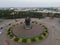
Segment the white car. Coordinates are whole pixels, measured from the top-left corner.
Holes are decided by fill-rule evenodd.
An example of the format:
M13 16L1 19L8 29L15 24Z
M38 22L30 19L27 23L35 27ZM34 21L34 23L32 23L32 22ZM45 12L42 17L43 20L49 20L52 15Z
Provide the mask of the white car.
M2 34L2 30L0 30L0 34Z

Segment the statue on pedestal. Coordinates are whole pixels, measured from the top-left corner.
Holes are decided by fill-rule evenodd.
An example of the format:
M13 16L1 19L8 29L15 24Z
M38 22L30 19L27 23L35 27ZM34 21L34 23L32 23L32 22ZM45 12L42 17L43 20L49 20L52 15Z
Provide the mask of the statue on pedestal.
M31 29L32 27L30 23L31 20L28 16L25 20L25 29Z
M30 18L28 16L25 20L25 24L28 25L30 25Z

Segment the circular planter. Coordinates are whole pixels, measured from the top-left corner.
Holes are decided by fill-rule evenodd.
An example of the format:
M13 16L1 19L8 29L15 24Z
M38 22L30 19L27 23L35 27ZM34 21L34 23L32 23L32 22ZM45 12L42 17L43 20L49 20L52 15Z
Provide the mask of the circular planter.
M45 30L46 31L41 34L35 37L31 38L18 37L13 34L12 30L15 26L17 23L15 24L8 28L10 29L7 30L7 34L8 38L10 38L12 40L16 42L23 43L30 43L40 41L47 37L48 33L48 31L47 27L41 24L38 24L45 29Z

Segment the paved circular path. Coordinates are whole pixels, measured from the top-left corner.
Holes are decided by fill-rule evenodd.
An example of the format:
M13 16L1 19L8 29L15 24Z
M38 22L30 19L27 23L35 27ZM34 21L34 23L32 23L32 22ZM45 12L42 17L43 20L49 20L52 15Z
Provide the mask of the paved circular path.
M33 37L35 37L43 33L45 29L41 28L42 27L38 24L30 24L32 25L32 29L28 30L24 29L24 24L21 24L17 25L12 29L14 34L19 37L30 37L28 38ZM37 23L38 23L38 22L37 21Z

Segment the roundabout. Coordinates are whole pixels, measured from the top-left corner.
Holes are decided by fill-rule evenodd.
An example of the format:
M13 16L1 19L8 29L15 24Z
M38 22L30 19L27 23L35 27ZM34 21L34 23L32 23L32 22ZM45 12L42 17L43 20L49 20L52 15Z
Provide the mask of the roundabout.
M28 18L27 21L22 22L18 22L10 26L8 30L7 29L7 34L8 38L9 38L14 41L20 43L31 43L40 41L44 39L48 36L48 30L46 26L41 23L36 21L32 21L28 22ZM27 25L27 23L28 23L28 24ZM30 27L30 25L31 25L31 26ZM28 26L29 26L29 27L28 28Z
M32 29L29 30L27 30L26 29L23 31L23 33L20 34L20 33L18 33L19 32L21 31L21 29L18 30L18 27L17 30L13 30L16 29L15 27L17 27L17 26L25 25L25 18L22 18L22 19L15 19L19 21L16 22L15 20L11 20L10 19L8 21L7 20L4 23L2 22L2 23L0 23L1 24L0 27L3 27L2 29L0 29L1 32L3 32L0 34L0 43L1 45L6 45L9 44L9 45L59 45L60 44L59 39L60 39L59 33L60 34L60 28L59 28L59 24L58 25L60 18L56 18L52 20L49 20L49 18L48 17L44 19L41 19L40 20L36 18L31 18L31 23L30 24L32 24ZM31 36L29 36L28 35L27 36L26 35L24 36L24 35L21 35L21 34L25 34L25 31L32 31L32 29L34 29L33 27L38 27L36 25L39 25L39 27L41 27L41 28L39 28L41 30L41 29L44 29L44 26L48 28L48 33L46 33L47 34L47 36L45 36L46 37L40 40L40 39L36 38L36 37L39 37L39 35L40 33L34 33L34 35L33 36L31 35ZM24 42L27 37L28 41ZM35 41L32 41L32 38L34 38ZM11 28L10 31L8 31L10 27ZM23 26L23 29L24 29L24 26ZM36 30L38 32L38 29ZM11 32L8 34L8 32ZM16 34L18 33L19 35ZM10 26L9 24L11 24ZM35 30L33 30L34 32ZM18 32L16 33L16 31ZM12 34L14 35L12 36ZM14 36L16 36L15 38ZM18 40L17 38L19 38ZM41 25L44 25L44 26ZM24 41L21 40L24 40ZM31 34L31 32L30 33ZM6 44L6 43L8 43ZM3 25L4 24L4 25ZM14 26L15 25L15 26ZM41 26L42 26L42 27ZM13 27L13 28L12 28ZM20 28L20 27L19 27ZM35 29L36 29L36 28ZM15 32L14 32L15 31ZM27 32L28 33L28 32ZM32 36L32 37L31 36ZM17 38L16 38L17 37ZM22 39L23 38L23 39ZM17 40L16 39L17 39ZM31 39L31 40L30 39ZM36 39L36 40L35 39Z

